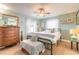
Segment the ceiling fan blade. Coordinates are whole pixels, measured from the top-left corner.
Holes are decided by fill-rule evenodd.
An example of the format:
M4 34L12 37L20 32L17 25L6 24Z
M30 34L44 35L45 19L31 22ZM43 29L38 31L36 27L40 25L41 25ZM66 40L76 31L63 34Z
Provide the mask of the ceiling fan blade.
M50 14L50 12L45 13L48 14Z

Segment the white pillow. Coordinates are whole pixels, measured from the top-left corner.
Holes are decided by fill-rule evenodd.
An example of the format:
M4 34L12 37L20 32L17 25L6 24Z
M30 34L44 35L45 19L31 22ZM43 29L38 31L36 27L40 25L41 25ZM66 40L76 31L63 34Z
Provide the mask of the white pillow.
M31 40L32 41L36 42L37 40L37 35L33 34Z

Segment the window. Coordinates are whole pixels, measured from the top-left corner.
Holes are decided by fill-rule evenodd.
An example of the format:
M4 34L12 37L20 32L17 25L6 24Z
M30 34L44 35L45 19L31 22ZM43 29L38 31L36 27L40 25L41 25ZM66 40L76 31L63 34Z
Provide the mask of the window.
M26 29L27 27L27 30L28 28L27 33L36 32L37 30L37 24L36 20L34 20L28 19L26 23L27 25Z
M50 27L50 29L54 28L58 28L59 23L58 19L53 19L51 20L47 20L46 23L46 28L49 29Z

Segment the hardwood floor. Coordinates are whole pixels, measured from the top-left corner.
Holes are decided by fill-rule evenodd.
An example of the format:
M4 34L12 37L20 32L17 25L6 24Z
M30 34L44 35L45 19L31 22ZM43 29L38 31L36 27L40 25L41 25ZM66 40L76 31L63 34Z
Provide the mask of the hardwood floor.
M74 48L72 50L70 47L70 43L66 41L62 41L62 43L61 41L57 47L56 43L53 47L53 54L56 55L79 55L79 51L76 50L75 44L74 43ZM23 52L20 47L19 45L15 45L15 46L8 47L0 50L0 55L28 55L28 54ZM50 51L48 50L45 51L45 52L40 55L50 55Z

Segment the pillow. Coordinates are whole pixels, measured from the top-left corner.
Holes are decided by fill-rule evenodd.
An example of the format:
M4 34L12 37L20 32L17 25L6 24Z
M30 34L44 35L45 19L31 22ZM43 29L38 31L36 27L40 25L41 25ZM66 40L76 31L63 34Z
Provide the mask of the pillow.
M54 33L55 31L54 27L53 29L47 29L46 32L49 33Z
M47 33L50 31L47 29L44 31Z
M31 42L32 41L36 42L37 40L37 35L33 34L31 38Z
M55 31L54 27L52 30L51 28L51 33L54 33Z
M48 29L48 33L51 33L51 29Z

